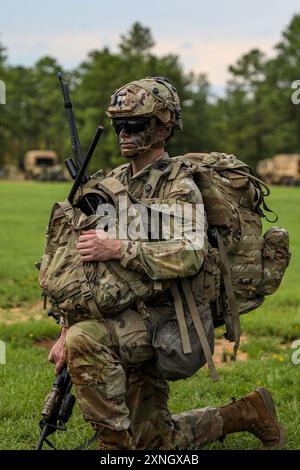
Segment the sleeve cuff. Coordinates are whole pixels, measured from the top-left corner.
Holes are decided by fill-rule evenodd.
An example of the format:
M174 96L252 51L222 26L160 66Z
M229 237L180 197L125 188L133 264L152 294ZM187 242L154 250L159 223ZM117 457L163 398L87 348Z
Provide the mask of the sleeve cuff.
M138 248L138 242L123 240L121 242L121 253L120 264L124 267L126 268L137 256Z

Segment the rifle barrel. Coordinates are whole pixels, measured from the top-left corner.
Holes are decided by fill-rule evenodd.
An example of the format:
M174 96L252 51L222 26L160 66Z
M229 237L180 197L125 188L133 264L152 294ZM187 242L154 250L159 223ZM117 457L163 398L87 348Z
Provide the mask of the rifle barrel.
M36 450L41 450L44 442L47 437L48 433L48 424L45 424L42 430L39 441L35 449Z
M95 149L98 142L104 129L103 126L98 126L96 130L96 132L87 152L86 156L82 165L77 175L70 192L68 198L69 202L72 203L74 196L82 182L82 178L86 171L86 169L90 161Z
M70 132L72 153L73 153L75 163L79 168L83 163L84 159L82 153L79 138L76 122L73 110L73 106L69 94L69 90L68 83L63 80L63 72L58 72L57 76L60 81L64 102L64 107L65 107L68 124Z

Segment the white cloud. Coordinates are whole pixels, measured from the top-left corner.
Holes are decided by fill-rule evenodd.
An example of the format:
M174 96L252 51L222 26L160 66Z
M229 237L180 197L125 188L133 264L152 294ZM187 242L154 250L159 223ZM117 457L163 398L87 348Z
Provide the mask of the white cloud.
M207 73L210 82L219 86L224 86L229 76L227 69L229 65L234 64L239 57L254 48L258 48L268 55L271 55L274 44L274 41L268 40L244 40L224 39L220 39L200 41L192 40L189 48L185 48L170 41L160 41L155 48L155 52L160 55L163 55L171 52L179 55L182 63L186 70L198 73Z
M159 55L165 55L171 53L178 55L186 71L193 71L197 73L207 73L210 82L217 87L224 86L228 77L227 67L234 63L243 54L256 47L269 55L275 42L270 39L236 39L232 38L200 39L196 37L189 37L189 42L184 43L177 38L169 39L162 38L157 41L153 51ZM64 67L74 67L86 58L88 51L108 46L114 51L120 39L114 33L102 35L97 32L82 31L78 34L73 33L55 34L44 34L41 39L41 34L31 34L19 36L15 34L10 38L6 37L10 45L9 50L9 55L12 62L32 63L43 55L53 55Z

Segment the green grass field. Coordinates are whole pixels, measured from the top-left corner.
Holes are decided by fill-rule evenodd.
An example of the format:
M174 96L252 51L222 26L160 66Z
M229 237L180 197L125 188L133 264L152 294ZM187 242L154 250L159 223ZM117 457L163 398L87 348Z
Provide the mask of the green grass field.
M0 339L6 343L6 365L0 365L0 449L33 449L39 436L38 424L44 399L54 378L52 365L47 362L47 349L36 345L39 341L55 337L59 327L42 312L40 292L37 280L37 271L33 266L43 252L44 234L51 205L55 200L63 200L68 190L69 184L21 182L0 182ZM210 405L217 406L228 403L233 396L238 398L259 386L270 387L277 405L279 416L287 431L286 449L300 449L300 366L293 365L291 359L292 352L291 341L300 338L300 290L298 286L300 279L299 267L300 259L300 188L273 188L269 204L280 216L277 225L286 227L290 232L292 260L279 292L270 297L258 311L245 316L242 320L242 327L246 340L241 349L247 356L247 360L227 363L219 369L220 381L215 384L210 380L207 369L201 370L190 379L171 384L170 408L175 413L185 410ZM76 408L67 433L57 433L55 440L59 448L73 448L92 435L89 427L85 424ZM227 437L224 443L213 444L208 448L219 449L254 449L260 446L259 442L246 432Z

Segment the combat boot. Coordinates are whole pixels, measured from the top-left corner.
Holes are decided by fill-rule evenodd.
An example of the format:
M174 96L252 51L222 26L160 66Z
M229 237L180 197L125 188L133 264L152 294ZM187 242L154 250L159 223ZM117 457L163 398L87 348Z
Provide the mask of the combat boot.
M98 436L99 442L99 450L134 450L133 443L129 430L116 431L100 425L93 425L93 428L96 432Z
M281 448L284 444L285 440L284 431L277 419L275 407L271 394L266 388L258 388L257 390L234 402L219 409L223 420L223 440L227 434L237 432L246 431L252 433L262 442L264 446L270 449Z

